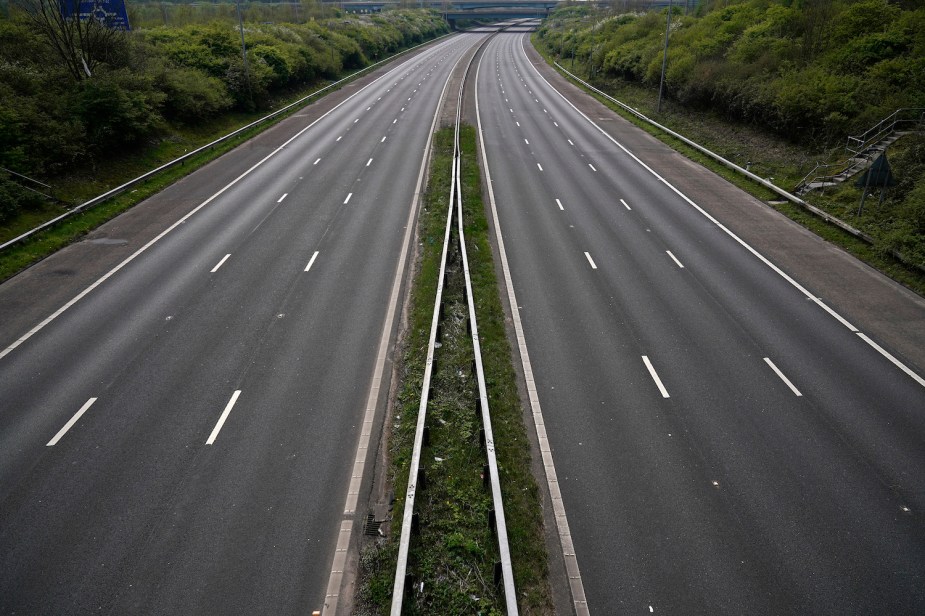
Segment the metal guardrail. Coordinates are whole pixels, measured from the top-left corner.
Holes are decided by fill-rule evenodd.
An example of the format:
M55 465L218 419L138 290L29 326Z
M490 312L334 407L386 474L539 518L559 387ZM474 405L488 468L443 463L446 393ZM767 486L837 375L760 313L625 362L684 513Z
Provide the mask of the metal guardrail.
M420 463L425 433L427 408L431 395L431 381L440 320L442 312L441 308L453 219L455 210L458 229L458 238L466 285L466 294L479 394L479 399L494 511L495 532L497 536L507 615L517 616L518 610L501 490L488 402L487 391L479 340L474 301L465 244L462 214L459 135L464 88L473 61L481 48L492 36L488 36L470 58L463 75L457 98L451 190L440 267L416 428L409 473L392 597L391 616L401 616L406 591L408 555L415 515L413 511L417 488L423 477Z
M172 168L201 153L233 138L248 130L280 115L312 98L353 79L365 72L420 47L451 35L450 33L409 48L363 68L342 79L338 80L295 101L263 117L194 150L164 164L77 206L65 213L48 221L0 245L0 252L27 239L69 217L106 201L168 169Z
M624 109L640 119L692 147L727 167L765 187L789 201L803 208L820 218L869 244L874 245L874 238L867 234L855 228L846 222L810 204L799 197L783 189L696 143L684 136L654 121L631 107L607 94L576 76L555 61L556 67L580 84ZM925 266L910 262L902 253L892 248L888 253L904 264L925 273Z

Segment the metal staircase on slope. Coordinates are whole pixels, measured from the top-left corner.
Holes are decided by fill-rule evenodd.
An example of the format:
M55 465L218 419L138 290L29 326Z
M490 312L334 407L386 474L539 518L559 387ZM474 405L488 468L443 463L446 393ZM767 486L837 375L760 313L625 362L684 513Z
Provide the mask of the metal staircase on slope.
M901 108L861 135L847 137L846 150L851 156L847 160L832 164L819 164L802 179L795 189L795 194L802 197L813 190L838 185L868 168L876 158L898 139L909 133L925 130L925 108ZM833 173L825 173L833 169L838 170Z

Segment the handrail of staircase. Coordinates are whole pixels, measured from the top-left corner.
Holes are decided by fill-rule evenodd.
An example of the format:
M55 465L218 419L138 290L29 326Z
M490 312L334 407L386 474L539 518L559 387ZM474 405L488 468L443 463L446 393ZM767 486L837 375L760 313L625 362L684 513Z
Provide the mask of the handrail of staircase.
M899 108L870 129L858 136L848 136L845 150L854 154L859 154L891 132L901 123L921 123L925 117L925 108ZM901 113L907 117L900 117ZM914 116L918 114L918 119Z

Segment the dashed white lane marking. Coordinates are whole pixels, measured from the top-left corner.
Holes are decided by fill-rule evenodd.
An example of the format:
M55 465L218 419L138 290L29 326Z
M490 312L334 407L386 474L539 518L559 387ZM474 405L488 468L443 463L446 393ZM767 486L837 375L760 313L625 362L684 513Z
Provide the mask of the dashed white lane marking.
M343 136L339 136L336 140L337 142L341 141L342 137Z
M288 193L284 193L278 200L277 203L281 203L288 195Z
M592 269L598 269L593 259L589 253L590 252L584 252L584 254Z
M560 200L557 197L556 202L560 210L564 210L564 208Z
M520 125L519 121L515 121L516 124L519 128L520 126Z
M395 118L392 123L393 124L397 123L397 118Z
M624 206L626 209L631 211L632 208L629 206L625 200L621 198L620 201Z
M380 142L381 143L383 143L387 138L387 136L383 136Z
M212 445L215 441L222 427L241 393L241 390L235 390L220 417L208 439L206 442L207 445Z
M373 158L369 158L369 159L366 164L366 167L369 167L373 161Z
M209 273L215 273L225 262L231 255L230 256L230 253L224 256L212 269Z
M588 162L589 167L594 171L596 172L597 171L593 164L589 163Z
M652 364L647 356L642 356L642 359L652 378L656 384L663 398L670 398L669 394L655 370Z
M538 170L542 172L543 170L542 166L539 164L541 163L537 163Z
M680 268L684 268L684 266L673 254L670 250L666 250L666 252L671 258L678 266Z
M764 360L767 364L775 373L790 389L796 396L801 397L802 394L794 385L779 369L773 362L770 358L765 357Z
M321 158L319 158L314 161L313 165L317 165L321 160Z
M509 110L512 114L513 113L513 109L511 108L509 108Z
M559 127L558 123L554 121L554 123L553 121L554 126Z
M311 268L317 257L318 257L319 251L315 251L303 271L308 272Z
M355 124L356 123L359 121L359 118L356 118L353 123Z
M370 111L371 107L372 106L368 107L367 106L366 111Z
M49 447L54 446L95 402L98 399L94 397L89 399L71 418L45 446Z
M568 139L568 143L572 146L574 146L574 144L571 139Z
M351 198L353 193L351 193L353 192L349 193L343 203L346 204L350 201Z
M529 145L529 143L528 139L525 138L525 140L524 138L525 144Z

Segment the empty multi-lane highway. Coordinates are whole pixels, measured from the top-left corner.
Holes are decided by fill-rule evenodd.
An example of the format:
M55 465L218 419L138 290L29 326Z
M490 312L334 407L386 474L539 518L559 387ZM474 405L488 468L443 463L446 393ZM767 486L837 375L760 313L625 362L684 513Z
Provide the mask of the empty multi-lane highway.
M155 198L166 208L196 193L198 202L150 239L122 238L118 220L3 287L2 303L29 311L29 295L81 268L82 257L100 247L131 251L88 288L78 289L47 314L32 314L28 327L3 326L0 380L0 613L309 613L325 604L338 539L356 516L357 496L369 440L375 446L382 405L388 388L388 342L394 330L396 298L405 269L423 156L440 96L456 62L483 34L449 38L398 64L317 119L294 117L244 147L254 156L230 170L222 158Z
M0 287L0 609L1 613L302 613L350 605L339 594L351 539L364 508L389 383L391 350L408 266L424 152L447 80L460 58L486 35L473 33L447 38L291 118ZM528 394L525 403L536 427L556 563L563 563L564 612L708 614L912 614L925 610L925 388L915 363L871 329L877 320L843 301L818 297L825 266L795 272L738 229L747 213L717 214L732 200L764 208L697 166L658 167L663 147L623 148L611 114L593 102L565 100L529 58L525 34L500 34L488 42L471 75L504 271ZM876 288L881 305L901 307L908 323L925 322L925 303L867 271L858 288ZM799 254L814 260L817 241L762 209L768 235L801 237Z
M478 69L479 118L493 194L529 364L525 366L534 416L545 431L555 472L551 493L562 497L558 531L570 539L559 558L578 564L569 574L576 608L594 613L773 614L920 613L925 605L925 545L921 513L925 507L925 381L907 373L871 344L864 323L852 323L667 181L661 176L677 170L651 168L596 125L595 120L563 98L527 58L523 35L506 35L490 41ZM587 107L608 116L600 105Z

